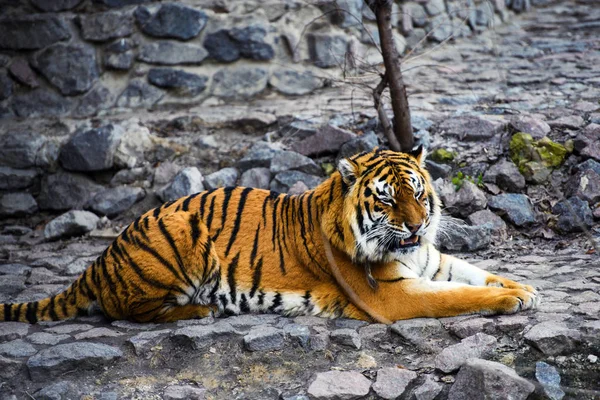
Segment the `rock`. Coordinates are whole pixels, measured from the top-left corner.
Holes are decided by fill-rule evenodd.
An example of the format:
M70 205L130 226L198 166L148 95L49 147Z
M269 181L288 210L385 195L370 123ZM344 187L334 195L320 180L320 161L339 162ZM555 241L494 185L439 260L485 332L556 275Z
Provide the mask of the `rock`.
M340 147L339 156L341 158L347 158L360 153L365 152L369 152L379 145L378 137L372 130L346 142Z
M525 179L521 174L515 164L509 161L501 160L501 161L492 166L485 174L483 178L484 181L494 183L503 189L510 192L519 192L525 188Z
M322 169L311 159L298 153L290 151L280 151L274 155L271 161L270 169L271 173L276 174L284 171L295 170L308 174L317 175L322 175Z
M101 127L88 130L81 130L75 133L61 149L59 159L64 169L75 171L96 171L109 169L113 168L114 156L124 131L120 125L107 124Z
M303 347L307 347L309 343L310 337L310 329L306 326L298 324L293 323L285 325L283 329L286 336L291 338L291 339L299 344Z
M495 337L482 333L478 333L464 339L459 343L448 347L444 349L435 357L435 367L440 370L446 373L450 373L457 370L471 358L480 358L490 356L495 350L497 346L497 341Z
M47 140L43 137L27 132L8 134L0 137L0 163L7 166L15 168L27 168L40 166L38 162L39 156Z
M241 66L221 69L213 76L212 95L226 99L246 99L254 96L260 93L266 88L269 76L268 70L264 68L260 67Z
M377 377L376 381L373 385L373 389L380 398L387 399L397 399L404 393L409 385L417 378L417 374L415 372L395 367L384 368L377 371Z
M259 326L252 329L243 339L245 348L250 351L269 351L282 349L284 345L284 330L267 326Z
M428 21L428 17L424 7L416 2L407 2L402 5L402 13L410 17L412 21L411 26L422 27L426 26ZM409 31L404 31L407 33Z
M56 400L72 398L76 398L80 396L80 394L72 383L67 381L61 381L50 385L45 387L34 393L36 399L43 400Z
M36 75L33 71L29 65L28 61L24 58L16 57L12 62L9 68L9 72L13 79L22 84L30 88L36 88L40 85Z
M477 398L494 399L501 400L506 399L525 400L535 390L535 386L531 383L517 375L514 370L500 363L484 360L476 359L466 360L456 377L456 381L448 394L448 400L457 400Z
M546 136L551 131L551 127L544 121L533 117L527 116L518 116L510 119L510 125L514 130L518 132L522 132L530 134L534 139L540 139Z
M15 376L20 373L23 366L22 362L8 358L0 356L0 379L7 380Z
M428 37L430 41L441 43L452 37L454 33L454 28L452 19L448 15L444 13L436 16L431 21L426 30L428 30L429 37ZM474 133L475 136L482 133Z
M179 165L166 161L159 164L154 171L153 179L153 183L155 188L163 186L169 184L182 169Z
M89 202L87 206L89 208L96 213L102 215L112 218L126 211L139 201L145 197L145 193L144 189L138 187L121 186L107 189L96 194Z
M32 195L28 193L17 192L15 193L7 193L0 196L0 215L4 216L15 217L33 214L38 210L38 206Z
M152 352L152 348L159 344L171 333L172 330L166 329L164 330L142 332L128 339L128 342L133 346L135 354L140 357L144 357Z
M31 0L32 4L39 9L46 12L53 12L69 10L75 7L80 4L83 0L54 0L50 1L46 0Z
M266 168L270 168L272 158L279 152L283 151L268 142L258 141L248 150L242 159L237 162L237 166L241 171L245 171L251 168L259 167Z
M239 46L236 40L231 37L228 30L223 29L212 33L207 34L203 44L210 56L212 58L219 62L231 63L237 60L241 57Z
M182 96L193 97L201 93L205 90L208 77L178 70L163 68L155 68L149 70L148 77L149 82L156 86L166 89L168 89L173 93Z
M112 107L115 102L115 95L107 88L100 84L97 85L84 95L82 96L78 106L74 111L74 114L78 116L91 116L95 115L100 111L106 110Z
M77 340L93 339L104 337L118 337L124 334L104 327L100 327L98 328L93 328L88 331L79 333L73 336Z
M252 168L246 171L241 175L240 182L240 186L257 188L264 189L269 189L269 185L271 178L271 171L267 168L262 168Z
M546 355L553 355L566 354L574 350L577 342L581 339L581 334L577 331L569 328L561 322L550 321L546 321L533 326L524 336L526 341Z
M206 389L187 385L172 385L166 387L163 393L163 400L204 400L206 391Z
M322 178L311 175L306 174L298 171L283 171L285 172L278 173L271 182L270 187L271 190L281 193L287 193L293 185L301 180L309 189L316 187L322 182Z
M537 183L544 182L549 174L549 169L560 166L563 162L567 154L567 149L562 145L553 141L546 137L536 141L534 141L531 135L524 133L518 133L512 136L509 146L510 156L513 161L527 180L531 180Z
M128 70L133 66L134 56L133 50L138 44L131 39L121 39L115 41L104 48L104 65L109 69L124 70Z
M439 394L442 390L444 386L442 383L434 381L428 374L424 383L416 389L415 389L413 393L415 397L415 400L434 400Z
M27 335L29 331L30 325L26 323L18 322L0 322L0 342L6 342L21 338Z
M485 224L486 225L472 226L464 225L456 226L456 225L441 233L439 233L439 244L441 248L450 251L473 251L486 248L491 244L491 229L489 225Z
M368 394L371 386L371 381L356 371L329 371L322 373L317 373L315 379L310 385L307 392L312 398L320 400L346 400L359 398Z
M578 172L593 171L600 175L600 163L594 160L590 159L583 162L576 166L576 169Z
M174 3L160 5L154 13L149 7L142 6L138 7L134 13L138 24L141 30L145 33L150 36L162 38L172 38L184 40L188 40L197 36L206 25L208 17L204 12L179 4Z
M45 345L55 345L65 340L71 339L71 336L66 334L53 334L45 332L37 332L27 336L27 340L34 344Z
M41 49L60 41L70 39L71 34L67 25L62 19L55 17L36 16L18 17L11 16L0 19L0 49L19 50L30 50Z
M25 276L29 275L31 271L31 267L16 263L11 264L6 264L0 265L0 275L14 275ZM0 329L0 342L2 339L2 334ZM0 328L2 327L2 324L0 324Z
M203 191L205 189L203 185L204 178L196 167L189 167L180 171L174 178L171 184L157 193L162 201L172 201L185 196Z
M206 176L204 181L207 188L210 189L218 188L220 187L235 186L239 176L239 172L236 168L228 167L215 172Z
M541 383L545 393L551 400L561 400L565 395L564 391L560 387L561 377L556 368L542 361L538 361L536 364L536 368L535 375L537 380Z
M501 195L494 196L488 200L488 206L493 210L497 210L501 212L501 215L505 215L510 222L520 227L527 226L535 223L535 213L531 202L527 196L520 194L499 194Z
M95 2L112 8L121 8L126 6L146 3L152 1L150 0L95 0Z
M95 229L99 219L95 214L86 211L72 210L54 219L47 224L44 230L44 236L46 240L54 240L59 238L82 235Z
M425 352L430 352L438 349L439 345L444 343L450 338L439 320L431 318L415 318L415 319L396 321L391 327L391 332L395 333L412 345Z
M113 363L124 356L122 351L117 348L105 344L86 342L60 344L43 350L28 359L27 364L32 381L39 381L59 376L74 369L80 370L92 369Z
M590 169L578 173L571 182L569 190L571 196L575 196L591 204L594 204L600 201L600 174ZM587 161L593 161L592 159Z
M337 67L344 64L346 53L348 46L348 38L344 36L326 33L311 33L307 35L310 57L310 58L317 67L324 68Z
M238 331L225 321L220 321L210 325L194 325L178 329L171 335L171 339L178 343L190 346L195 349L202 349L211 345L216 338L224 339L238 333Z
M582 127L585 123L582 117L577 115L567 116L559 118L549 122L549 127L559 128L578 129Z
M507 228L506 223L502 219L492 212L486 209L478 211L472 214L467 218L467 222L473 226L485 226L489 229L494 233L498 233L505 232Z
M83 175L74 174L63 172L58 173L45 176L42 181L40 194L37 199L40 208L44 210L55 210L57 211L78 208L82 208L93 194L103 189L103 187L95 183Z
M300 72L290 69L279 68L274 71L269 80L269 84L279 92L283 94L298 96L308 94L323 86L323 80L319 78L309 71Z
M37 353L37 350L31 344L27 343L21 339L16 339L11 341L2 343L0 345L0 356L15 357L13 358L24 357L29 357Z
M32 91L28 91L23 93L15 94L12 100L12 106L15 114L20 117L60 116L68 113L72 104L69 100L58 94L50 90L43 88L39 88Z
M269 60L273 58L275 54L273 47L266 41L267 27L256 24L255 24L244 27L237 27L233 28L228 32L230 37L236 42L241 56L253 60Z
M144 45L141 49L138 55L138 60L152 64L169 65L188 64L197 65L202 63L204 59L208 56L208 52L201 46L193 44L170 41L157 41Z
M236 329L246 330L253 327L261 325L279 325L277 321L280 321L280 316L273 314L243 314L241 315L232 316L226 319L226 322Z
M7 99L12 95L13 89L13 84L11 80L6 73L2 73L0 70L0 101L3 100Z
M432 180L443 179L448 177L452 171L452 167L448 165L443 164L439 164L428 159L425 161L427 170L431 176Z
M484 332L490 333L493 331L494 325L494 321L487 318L471 318L467 319L461 320L449 324L448 328L451 333L460 338L463 339L476 334L476 333L486 331Z
M87 92L99 77L99 72L97 66L95 51L92 47L77 45L56 44L42 50L33 57L34 65L46 79L60 91L63 95L70 96L81 94Z
M122 123L121 127L125 131L121 138L114 155L114 165L119 168L127 168L132 169L141 166L145 164L145 156L154 146L150 133L148 128L140 125L136 120Z
M136 108L147 107L151 107L159 101L164 95L163 91L145 83L145 82L138 80L132 80L118 98L116 104L119 107Z
M288 194L293 195L299 195L309 190L308 186L303 182L302 181L298 181L289 188L288 193Z
M477 211L484 209L487 203L486 197L482 190L479 189L476 184L464 179L462 185L458 191L455 190L454 185L445 184L438 193L443 202L445 207L454 215L465 217Z
M593 321L589 321L581 325L580 329L582 334L582 339L588 343L593 346L600 346L600 320Z
M345 329L338 329L331 331L330 338L333 343L335 343L353 348L357 350L361 348L361 339L357 332L353 329L343 328Z
M316 133L302 140L293 142L291 147L294 151L306 156L316 156L338 152L341 146L345 143L356 138L355 134L349 131L329 125L319 128Z
M577 197L570 197L569 199L561 201L552 208L552 212L559 215L557 226L560 231L565 232L580 232L591 227L593 223L593 216L587 201L584 201Z
M492 119L484 119L483 117L477 116L471 117L461 117L443 120L438 129L445 131L448 135L457 136L462 140L467 141L472 141L489 140L493 137L500 134L504 130L505 126L503 123Z
M115 11L98 13L86 15L80 15L78 21L81 28L82 37L86 40L91 41L96 41L100 42L131 35L133 32L133 22L131 14Z

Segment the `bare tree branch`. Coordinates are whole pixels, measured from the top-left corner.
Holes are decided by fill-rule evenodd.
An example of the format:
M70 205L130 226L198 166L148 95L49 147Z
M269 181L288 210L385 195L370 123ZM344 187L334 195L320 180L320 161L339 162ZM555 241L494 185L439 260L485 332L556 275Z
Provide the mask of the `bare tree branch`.
M382 125L384 133L388 140L392 150L399 151L401 150L401 146L396 137L388 117L383 103L381 100L381 96L383 92L387 86L387 80L386 75L381 75L381 81L373 91L373 95L374 103L376 109L378 113L379 119Z

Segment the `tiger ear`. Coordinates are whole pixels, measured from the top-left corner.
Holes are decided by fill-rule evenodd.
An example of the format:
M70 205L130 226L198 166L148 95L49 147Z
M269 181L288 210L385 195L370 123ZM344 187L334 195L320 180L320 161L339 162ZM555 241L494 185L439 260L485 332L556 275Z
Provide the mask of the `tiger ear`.
M419 147L411 151L409 154L415 158L420 166L424 167L425 165L425 160L427 155L427 151L422 144Z
M350 186L355 183L358 173L358 165L353 161L349 159L345 158L339 161L337 166L343 180L346 185Z

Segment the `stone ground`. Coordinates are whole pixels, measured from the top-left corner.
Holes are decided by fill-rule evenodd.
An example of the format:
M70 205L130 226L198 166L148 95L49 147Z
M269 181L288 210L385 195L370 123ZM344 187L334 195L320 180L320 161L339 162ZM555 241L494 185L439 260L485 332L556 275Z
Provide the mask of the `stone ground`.
M120 321L110 323L99 316L32 326L15 322L0 324L0 399L140 398L291 399L416 398L505 398L600 399L600 258L584 234L556 234L543 227L532 230L516 230L511 225L503 235L494 237L490 248L461 255L488 270L531 284L541 290L543 302L538 310L511 316L422 319L397 322L390 327L348 320L327 320L305 317L290 319L272 315L242 316L216 320L181 321L175 324L141 325ZM485 128L460 132L460 127L442 124L447 117L479 116L493 122L495 117L526 116L548 122L550 138L563 141L591 122L600 123L600 39L600 10L590 2L561 1L522 16L509 26L503 26L475 38L458 40L414 57L406 65L414 114L438 122L429 138L433 147L440 144L457 152L460 160L472 165L498 160L503 142L486 136ZM0 250L0 300L25 300L64 289L110 242L95 235L47 243L34 225L50 219L43 214L26 221L10 220L11 225L26 225L35 231L19 237L19 228L5 229ZM341 86L295 101L266 98L249 105L142 114L135 117L156 127L179 116L196 115L214 124L208 134L222 134L226 138L210 169L229 165L237 147L258 139L260 135L242 135L225 126L234 119L251 127L305 113L326 116L351 109L359 117L372 114L369 96L357 84ZM543 203L557 200L550 184L544 194L535 184L526 192L543 211ZM598 219L589 232L598 242Z

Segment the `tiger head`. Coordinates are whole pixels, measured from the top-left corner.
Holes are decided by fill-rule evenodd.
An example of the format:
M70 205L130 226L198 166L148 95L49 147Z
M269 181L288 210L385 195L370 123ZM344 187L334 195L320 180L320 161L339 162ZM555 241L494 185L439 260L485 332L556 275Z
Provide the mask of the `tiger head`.
M430 176L424 167L425 152L421 147L412 153L402 153L385 150L378 150L368 153L364 153L338 161L338 167L343 183L343 215L354 237L353 254L350 254L354 260L361 262L384 262L399 261L417 250L420 245L434 242L441 215L440 202L432 186Z

